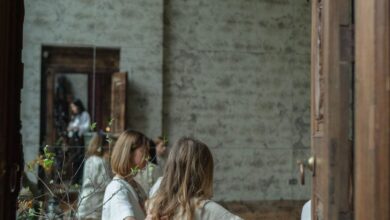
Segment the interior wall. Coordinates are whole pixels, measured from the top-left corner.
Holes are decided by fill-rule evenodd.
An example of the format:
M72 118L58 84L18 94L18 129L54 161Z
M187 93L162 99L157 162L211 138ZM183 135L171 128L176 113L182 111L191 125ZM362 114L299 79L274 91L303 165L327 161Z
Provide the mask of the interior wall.
M270 0L249 0L245 1L229 0L194 0L190 1L168 0L165 4L165 24L164 39L166 47L164 53L165 66L164 79L164 132L169 136L169 140L174 140L183 135L192 135L206 142L212 149L216 163L215 172L215 194L217 200L264 200L287 199L308 199L310 195L310 184L304 187L299 185L296 160L305 159L310 155L310 15L310 4L306 1Z
M153 137L161 134L162 88L162 17L163 4L161 0L120 0L116 1L102 0L65 0L59 1L47 0L25 1L24 41L23 46L24 78L21 112L23 143L26 162L35 159L38 152L40 128L41 72L41 45L78 46L91 46L120 48L120 70L128 73L129 86L127 112L128 126L140 130Z

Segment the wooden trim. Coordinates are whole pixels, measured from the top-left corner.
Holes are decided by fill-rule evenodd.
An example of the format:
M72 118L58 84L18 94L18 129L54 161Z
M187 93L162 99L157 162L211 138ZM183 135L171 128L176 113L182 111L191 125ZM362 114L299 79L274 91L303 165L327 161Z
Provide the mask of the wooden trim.
M321 100L320 81L319 77L321 76L320 69L321 71L320 65L322 64L323 60L321 49L321 44L323 44L323 34L318 29L318 27L323 25L321 17L319 14L323 12L319 10L319 6L320 2L316 0L312 1L312 2L312 11L311 44L311 112L311 142L312 154L315 158L319 153L316 146L322 145L323 135L324 137L323 128L323 118L320 117ZM318 214L317 212L317 208L320 204L316 197L321 197L321 192L318 190L322 187L318 184L327 184L327 179L322 180L318 178L323 175L322 173L321 164L318 165L314 171L313 175L312 192L312 209L311 211L312 215L312 219L316 219ZM317 170L321 170L318 174ZM327 212L327 209L322 211ZM322 197L322 199L328 199L326 198Z
M53 118L54 110L54 72L50 69L49 68L46 72L46 100L46 116L48 119L52 119ZM54 124L53 120L46 120L46 128L45 130L47 135L46 136L45 144L47 144L51 145L55 143L56 139Z
M111 127L113 133L120 133L124 131L125 130L126 120L126 105L127 83L127 72L117 72L112 75L111 96L111 120L113 120L113 123Z
M350 146L348 141L349 121L349 97L351 85L348 81L350 75L341 70L341 59L340 52L343 45L340 44L340 34L341 30L340 25L343 24L343 15L347 9L341 6L348 7L345 3L350 0L334 0L332 1L324 1L324 60L323 69L325 77L325 91L327 91L325 103L325 113L327 122L325 128L326 137L325 146L328 150L327 155L328 163L327 165L329 170L327 174L328 184L325 189L329 196L327 202L328 209L325 215L325 219L338 219L345 213L350 213L349 200L349 181L351 169L350 168ZM342 219L349 219L348 216Z
M119 71L120 53L119 49L104 48L98 47L96 48L95 61L94 60L94 51L92 47L71 47L57 46L59 47L51 46L42 46L42 61L43 71L49 68L53 70L53 72L80 73L87 72L89 73L93 71L93 67L95 63L95 72L105 72L110 73Z
M356 140L355 179L356 187L355 194L356 198L355 200L356 220L363 220L371 219L380 220L390 220L390 145L390 95L389 91L390 87L390 58L389 54L390 50L390 34L389 30L390 26L390 6L388 0L356 0L356 116L355 120L356 128Z
M349 105L350 101L352 61L351 59L344 59L343 55L352 45L344 45L348 40L344 40L346 32L352 21L349 11L351 10L351 4L350 0L315 0L312 4L312 64L311 68L312 74L312 105L311 109L312 113L312 133L312 149L313 155L316 159L316 167L314 171L312 201L312 219L352 219L352 206L350 200L351 193L350 188L351 187L350 180L352 171L351 166L351 146L348 140L350 117Z

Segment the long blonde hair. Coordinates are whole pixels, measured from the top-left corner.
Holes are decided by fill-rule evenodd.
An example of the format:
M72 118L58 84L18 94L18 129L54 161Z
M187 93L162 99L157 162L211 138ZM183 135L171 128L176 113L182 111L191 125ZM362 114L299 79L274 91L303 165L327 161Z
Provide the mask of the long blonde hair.
M187 218L185 219L193 220L197 201L200 201L211 198L213 193L213 168L214 164L212 155L208 147L203 143L192 138L184 137L176 142L170 153L166 164L163 178L159 189L156 194L150 201L150 214L156 219L166 218L170 219L177 214L181 214ZM181 213L176 213L178 209L184 211Z
M125 130L119 137L115 144L111 157L111 166L113 173L125 177L131 175L132 171L136 166L136 164L134 164L132 159L133 153L137 148L144 147L149 147L149 140L145 135L140 132L132 130Z

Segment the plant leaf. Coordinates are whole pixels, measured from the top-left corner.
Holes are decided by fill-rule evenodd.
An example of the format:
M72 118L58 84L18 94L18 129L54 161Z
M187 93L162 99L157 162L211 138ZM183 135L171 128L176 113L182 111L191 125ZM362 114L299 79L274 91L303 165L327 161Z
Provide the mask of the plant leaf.
M48 169L51 168L52 164L53 166L54 161L50 159L44 159L43 164L44 168Z
M98 122L95 122L91 124L90 129L92 131L94 131L95 127L96 129L97 123Z

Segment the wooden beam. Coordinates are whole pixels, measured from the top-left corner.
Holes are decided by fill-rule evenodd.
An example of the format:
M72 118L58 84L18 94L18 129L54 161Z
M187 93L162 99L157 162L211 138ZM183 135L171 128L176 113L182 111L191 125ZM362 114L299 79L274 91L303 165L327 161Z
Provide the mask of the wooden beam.
M356 136L355 181L356 185L355 192L355 200L356 220L363 220L371 219L380 220L386 220L390 219L390 133L390 95L389 91L390 87L389 79L390 59L389 53L390 49L389 22L390 6L388 0L356 0L356 116L355 120L356 128Z
M316 161L314 170L312 204L312 219L352 219L351 191L352 159L352 148L348 139L351 119L350 114L350 93L352 89L351 76L353 59L350 53L352 45L351 35L348 31L351 25L351 0L317 0L312 2L312 108L312 151Z
M22 0L15 0L11 1L0 1L0 95L0 154L0 219L16 219L16 201L19 190L21 173L23 170L23 156L20 131L21 126L20 119L20 102L23 72L23 66L21 62L22 41L23 35L24 4Z

